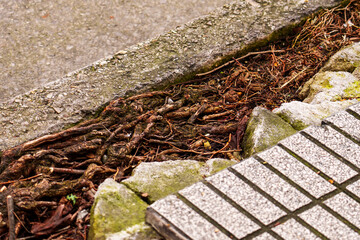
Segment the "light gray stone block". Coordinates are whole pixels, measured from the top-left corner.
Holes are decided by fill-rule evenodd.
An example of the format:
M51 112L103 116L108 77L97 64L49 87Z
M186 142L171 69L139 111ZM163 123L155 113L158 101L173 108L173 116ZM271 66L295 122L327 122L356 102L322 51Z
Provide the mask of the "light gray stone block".
M274 236L273 238L269 233L264 233L252 239L255 240L275 240Z
M215 240L230 239L205 219L202 217L183 202L174 195L171 195L166 198L157 201L150 207L167 219L191 238L193 239L206 240Z
M181 161L147 162L142 162L133 172L132 176L122 182L122 183L135 192L140 193L147 193L149 201L153 202L168 195L176 192L188 186L201 180L202 178L201 168L204 164L197 161L191 160L183 160Z
M241 238L259 229L260 227L231 205L202 183L200 182L178 192L187 199L202 211L238 238Z
M294 101L287 103L283 103L280 107L273 110L273 112L277 114L286 121L290 123L295 130L301 130L311 125L321 125L321 120L331 115L332 114L342 110L353 104L359 102L353 98L352 100L338 101L333 102L331 101L324 101L318 104L311 104L303 102Z
M356 104L351 106L348 108L359 115L360 115L360 104Z
M326 236L330 239L360 239L360 235L354 231L342 222L329 213L319 206L316 206L299 215L302 219Z
M331 123L359 141L360 141L360 120L359 120L352 115L345 111L342 111L329 117L325 119L325 121Z
M318 104L325 101L338 101L344 99L352 98L356 98L359 93L358 89L356 88L356 84L360 80L349 72L333 72L329 71L327 72L320 72L316 74L313 78L304 84L303 88L299 94L305 97L304 102L314 104Z
M262 107L254 108L247 124L246 130L244 136L242 144L243 153L244 157L248 157L258 152L260 152L274 145L279 141L291 135L296 133L296 130L291 127L291 125L275 114L268 110Z
M268 150L259 154L262 159L269 163L278 170L284 174L307 191L312 195L317 198L335 189L335 187L328 182L288 153L284 150L277 146L276 146Z
M354 183L348 186L347 189L351 191L353 193L359 197L360 197L360 180L359 180Z
M290 219L284 223L277 226L272 229L274 231L278 234L285 239L300 239L315 240L320 239L308 229L302 225L294 219Z
M251 187L228 170L227 169L206 179L209 182L214 186L247 211L266 225L272 222L285 215L286 213L276 206L263 196L259 193L252 189Z
M328 206L333 210L342 216L353 224L359 228L360 228L360 204L350 197L344 193L340 193L325 201L324 203Z
M360 167L360 146L344 136L329 126L321 127L312 126L304 130L304 131L328 147L335 152L351 162L358 167Z
M280 142L282 144L289 149L314 166L334 180L341 183L354 176L356 172L336 158L323 149L318 146L300 134L296 134Z
M276 200L292 211L293 211L310 202L310 199L282 179L277 175L269 170L252 157L248 159L231 167L251 181L264 191L270 195Z
M137 195L122 184L118 183L111 178L108 178L100 185L95 195L94 203L91 210L91 220L90 218L91 225L88 237L89 240L105 240L109 235L129 230L129 229L143 224L145 219L145 213L148 205L143 201ZM147 231L144 228L142 230Z
M346 47L345 47L332 56L321 70L322 71L347 71L352 72L357 67L359 67L360 61L360 53L359 55L360 47L360 43L355 43L351 45Z

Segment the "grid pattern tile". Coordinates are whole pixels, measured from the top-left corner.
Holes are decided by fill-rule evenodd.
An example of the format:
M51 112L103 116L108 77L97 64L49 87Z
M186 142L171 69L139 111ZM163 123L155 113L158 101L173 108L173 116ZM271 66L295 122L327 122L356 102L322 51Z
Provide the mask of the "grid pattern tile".
M148 208L147 217L149 223L161 233L165 230L167 238L174 239L330 239L360 239L360 104L357 104L324 120L322 127L312 126L288 138L281 141L275 146L263 152L249 158L233 166L163 199L156 202Z

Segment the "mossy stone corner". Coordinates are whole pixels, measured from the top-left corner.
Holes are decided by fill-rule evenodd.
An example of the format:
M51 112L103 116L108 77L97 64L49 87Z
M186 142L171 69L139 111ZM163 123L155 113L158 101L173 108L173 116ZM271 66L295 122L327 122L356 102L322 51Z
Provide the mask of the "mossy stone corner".
M262 107L256 107L253 111L251 115L245 132L244 139L242 146L244 153L244 157L248 157L258 152L260 152L274 145L283 139L297 132L291 125L275 114L268 110Z
M321 72L315 75L312 80L305 84L301 92L302 96L307 96L304 100L304 102L314 104L320 103L326 101L336 101L344 99L353 98L359 96L360 92L357 85L355 83L359 81L359 79L349 72L344 72L342 71L338 72L329 71L325 72Z
M346 47L345 47L332 56L329 60L324 66L321 70L322 71L341 71L352 72L356 69L354 68L360 67L360 42L358 42Z
M95 201L91 210L91 225L88 239L93 240L100 240L107 239L107 236L113 233L120 232L125 229L144 222L145 212L148 205L139 197L125 186L116 182L112 179L107 179L100 185L95 197Z
M299 131L311 125L321 125L321 120L329 116L334 113L342 110L358 102L359 101L352 99L354 100L335 101L337 102L326 101L316 104L310 104L303 102L293 101L289 103L283 103L280 107L273 110L273 112L279 116L291 125L294 129Z
M148 163L141 163L134 171L132 176L121 183L125 184L130 189L139 194L146 193L150 202L153 202L168 195L177 191L202 179L200 172L203 163L189 160L185 160L183 161L172 161Z
M192 160L183 160L147 163L141 163L134 171L132 176L121 183L125 184L130 189L139 194L146 193L149 202L153 202L168 195L176 192L186 187L203 179L203 178L232 165L237 162L233 160L219 159L212 159L204 163Z
M148 204L139 197L142 193L146 193L146 197L143 195L149 202L152 202L184 188L200 180L236 163L236 160L231 160L216 158L206 161L205 163L192 160L182 160L148 163L141 163L134 171L133 176L121 183L117 183L111 178L107 179L99 186L91 212L91 226L89 235L89 239L94 240L101 240L105 239L110 240L114 239L119 240L142 240L149 239L153 240L162 239L156 232L145 223L145 210Z

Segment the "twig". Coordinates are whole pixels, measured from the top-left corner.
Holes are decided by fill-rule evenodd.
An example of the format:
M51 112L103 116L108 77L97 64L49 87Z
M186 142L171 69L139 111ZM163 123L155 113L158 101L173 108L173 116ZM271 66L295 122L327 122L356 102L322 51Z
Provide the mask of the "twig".
M308 69L307 67L303 69L303 70L299 72L293 77L288 81L282 85L279 89L282 89L286 86L291 82L293 81L300 75Z
M28 233L31 233L26 227L21 220L17 215L15 212L13 212L15 217L17 218L19 222L24 228Z
M14 203L13 199L11 195L8 195L7 198L7 207L8 215L9 233L9 240L15 240L15 226L14 209Z
M171 146L176 150L182 152L186 152L193 153L201 155L211 155L219 153L235 152L240 150L233 150L223 151L221 150L209 152L200 152L192 150L187 150L178 148L172 145ZM166 150L162 152L168 151ZM225 147L221 148L224 149L224 148ZM171 150L170 148L169 150Z
M60 168L50 167L49 169L50 173L54 172L55 173L59 173L74 174L81 174L85 173L85 170L70 169L66 168Z
M231 140L231 136L232 136L230 132L229 137L229 139L225 145L224 147L219 150L215 152L211 155L210 159L216 154L221 152L226 149L229 145Z
M9 181L5 182L0 182L0 185L4 185L13 183L21 181L26 181L31 179L36 178L43 175L44 174L38 174L27 178L16 180Z
M218 143L218 144L225 145L221 142L206 136L200 133L199 134L200 136L207 139L207 140Z
M133 161L140 147L140 146L139 144L136 150L129 163L130 164L132 164Z
M207 107L207 104L205 103L203 104L202 104L200 108L189 118L188 122L192 124L193 124L200 114L202 114Z
M145 98L151 97L159 95L161 96L165 95L169 95L169 93L164 91L152 91L154 92L150 92L144 93L130 97L124 100L127 101L131 101L140 99Z
M233 63L240 60L252 55L263 54L270 53L281 52L285 52L285 50L267 50L269 51L252 52L250 52L243 56L230 61L216 68L204 73L196 74L197 78L198 77L204 76L210 74L216 71Z
M209 120L211 119L220 117L225 116L229 114L233 113L233 110L230 110L220 113L209 115L203 117L204 122L205 120Z
M132 128L134 127L140 122L150 117L153 112L154 111L148 111L147 113L143 114L138 117L133 121L129 123L124 125L120 125L107 139L103 145L98 149L96 158L94 159L98 162L101 162L101 160L107 149L110 145L112 140L116 137L117 134L126 129Z

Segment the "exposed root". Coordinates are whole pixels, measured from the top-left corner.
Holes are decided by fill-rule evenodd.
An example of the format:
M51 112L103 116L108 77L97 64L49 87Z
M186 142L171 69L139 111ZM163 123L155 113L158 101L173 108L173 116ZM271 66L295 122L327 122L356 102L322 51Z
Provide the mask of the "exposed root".
M82 220L75 220L80 209L89 209L93 201L97 186L107 177L120 181L130 176L132 171L139 163L147 161L162 161L176 159L192 159L204 161L212 157L220 157L241 160L241 143L244 136L246 125L253 108L260 105L272 109L284 102L302 99L296 94L304 82L314 75L329 57L340 48L360 39L360 3L353 1L347 7L323 11L313 18L306 21L303 27L297 29L297 34L273 45L247 54L207 73L198 74L202 77L172 86L162 91L154 91L112 101L97 118L86 121L64 131L41 137L4 151L1 157L0 170L0 202L6 203L6 196L11 195L14 200L14 216L19 216L8 229L7 206L0 203L0 234L18 237L46 237L62 239L85 239L87 235L88 216ZM353 25L347 24L350 20Z

